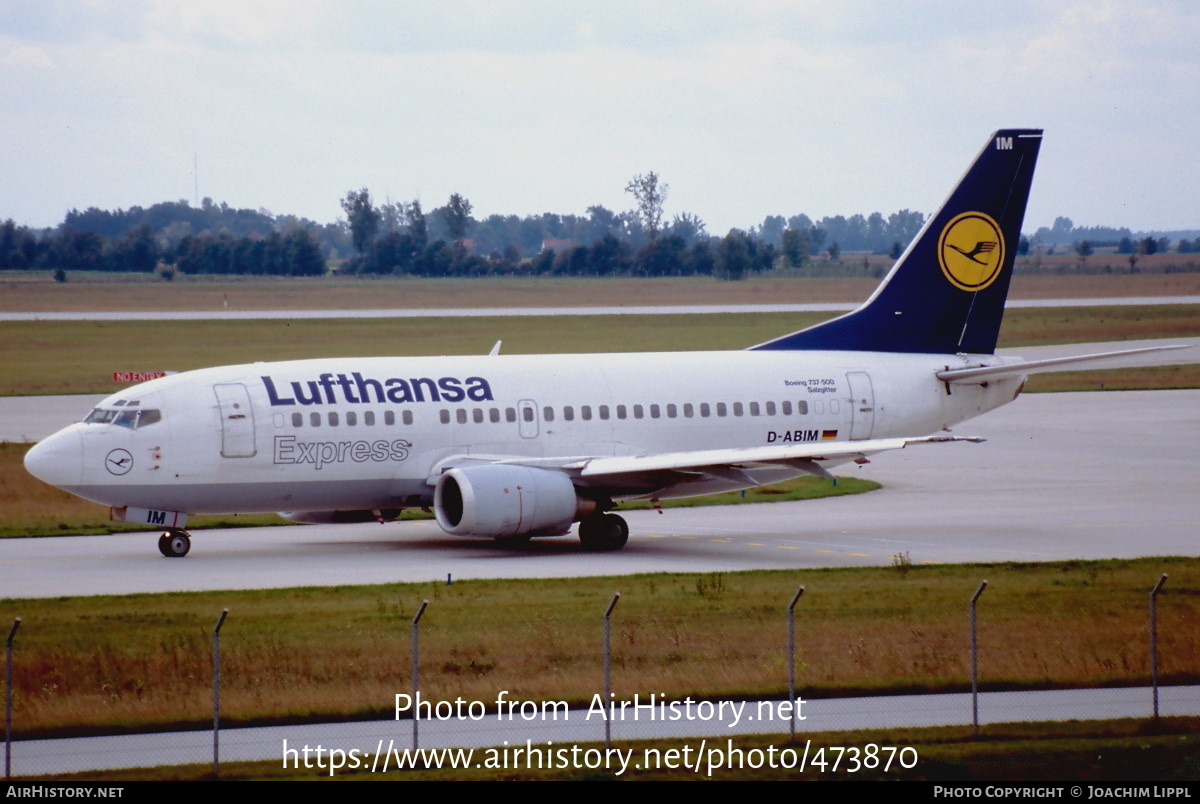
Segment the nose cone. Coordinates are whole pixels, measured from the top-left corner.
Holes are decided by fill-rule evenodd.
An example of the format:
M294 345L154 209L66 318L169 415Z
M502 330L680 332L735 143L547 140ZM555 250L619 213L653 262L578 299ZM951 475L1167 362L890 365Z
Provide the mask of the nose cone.
M24 461L25 468L31 474L44 482L65 490L72 491L80 486L83 466L83 448L81 435L76 428L67 428L52 435L33 446L26 454Z

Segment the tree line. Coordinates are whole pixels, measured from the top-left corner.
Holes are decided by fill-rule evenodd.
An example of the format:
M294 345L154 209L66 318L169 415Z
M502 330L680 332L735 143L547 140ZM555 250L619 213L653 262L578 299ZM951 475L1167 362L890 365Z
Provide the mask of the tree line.
M262 210L238 209L206 199L196 208L183 201L111 211L94 208L69 211L59 226L39 231L7 221L0 225L0 270L22 269L157 272L170 279L175 273L320 276L332 265L341 273L370 275L457 276L510 275L592 276L712 276L731 280L781 267L800 269L822 254L822 274L857 273L857 265L840 260L844 252L887 254L895 259L926 223L924 214L905 209L895 213L823 217L769 215L758 225L713 236L699 217L686 211L667 219L664 211L670 188L656 173L634 175L625 188L634 200L632 209L620 213L595 204L583 214L491 215L476 219L471 202L457 192L442 206L426 212L419 200L374 202L366 188L349 191L340 201L345 218L328 224ZM1077 227L1063 216L1023 241L1019 251L1052 254L1055 248L1088 249L1115 245L1120 253L1149 254L1168 250L1170 238L1135 238L1128 229ZM1185 254L1200 246L1183 237L1176 249Z

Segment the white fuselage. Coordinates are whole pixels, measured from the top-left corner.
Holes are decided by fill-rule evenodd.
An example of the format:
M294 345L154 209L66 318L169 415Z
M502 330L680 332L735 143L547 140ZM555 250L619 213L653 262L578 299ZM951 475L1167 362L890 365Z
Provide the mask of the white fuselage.
M562 465L565 458L617 457L815 441L837 442L930 434L1011 401L1019 390L1020 378L951 387L933 375L944 368L998 361L991 357L867 352L742 351L622 354L321 359L233 366L187 372L138 385L107 398L97 410L156 412L73 425L40 444L42 466L60 467L49 481L69 491L104 504L190 513L388 509L431 504L437 474L443 461L529 459ZM693 495L750 485L742 480L720 479L669 487L617 489L614 497ZM750 474L758 483L800 473L777 467Z

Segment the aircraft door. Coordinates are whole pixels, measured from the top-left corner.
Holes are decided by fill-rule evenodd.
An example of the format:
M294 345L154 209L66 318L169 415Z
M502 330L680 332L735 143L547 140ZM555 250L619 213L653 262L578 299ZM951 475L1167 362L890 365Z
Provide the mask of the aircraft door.
M240 383L221 383L213 386L220 412L222 434L221 455L227 458L253 457L256 453L254 416L249 394L246 386Z
M537 407L535 401L526 399L518 402L517 410L518 416L519 433L522 438L529 439L536 438L539 431L539 424Z
M850 440L863 440L871 438L875 420L875 404L872 385L869 375L865 372L848 372L847 376L850 392L851 425L850 430Z

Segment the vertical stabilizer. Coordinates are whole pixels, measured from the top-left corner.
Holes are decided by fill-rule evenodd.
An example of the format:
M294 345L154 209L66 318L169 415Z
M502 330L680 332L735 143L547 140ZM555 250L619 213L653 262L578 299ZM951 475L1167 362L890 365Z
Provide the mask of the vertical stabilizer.
M995 348L1042 133L1041 129L1005 129L993 135L939 211L933 215L871 297L857 311L751 348L768 350L844 350L949 354L958 353L992 354Z

